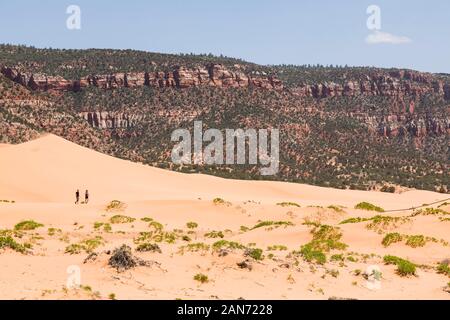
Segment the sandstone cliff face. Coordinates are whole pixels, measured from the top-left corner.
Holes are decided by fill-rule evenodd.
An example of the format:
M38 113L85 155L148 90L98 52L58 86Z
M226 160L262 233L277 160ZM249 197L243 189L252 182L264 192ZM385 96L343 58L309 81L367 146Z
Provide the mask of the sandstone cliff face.
M78 91L90 86L106 89L113 89L123 87L134 87L147 86L155 88L177 88L181 89L200 86L214 86L224 88L245 88L250 87L281 91L285 89L282 81L273 76L247 74L239 70L232 71L220 64L211 63L202 67L190 68L182 66L174 66L172 72L148 72L116 73L104 75L91 75L75 80L68 80L58 76L48 76L44 74L31 74L20 71L12 67L1 67L1 73L11 80L33 90L44 91ZM317 99L344 96L356 96L360 95L377 96L386 96L400 98L407 96L417 97L427 94L437 94L450 101L450 84L437 80L430 74L413 71L398 70L385 73L368 75L365 79L357 81L351 79L344 84L332 82L326 82L300 85L288 90L293 94L300 97L312 97Z
M93 86L105 89L111 89L123 87L131 87L148 86L156 88L187 88L206 85L227 88L250 87L277 90L283 90L283 85L280 80L272 76L248 75L240 71L232 71L219 64L209 64L205 66L191 69L183 66L175 66L171 72L147 72L125 73L116 73L105 75L92 75L76 80L68 80L58 76L48 76L44 74L30 74L23 72L11 67L2 67L1 71L5 76L14 81L33 90L44 91L78 91L89 86Z
M390 75L381 75L367 76L367 80L357 81L348 81L343 85L332 82L327 82L310 85L301 85L291 90L293 94L302 97L325 98L341 96L356 96L360 95L375 96L384 96L400 98L407 96L417 97L427 94L438 94L446 99L450 99L450 85L434 79L420 73L406 73L406 75L402 73L398 74L394 73Z
M450 118L439 118L428 115L422 116L414 116L402 114L390 115L381 117L353 114L348 115L367 124L367 126L380 135L388 138L403 136L410 136L419 138L431 135L439 136L440 135L446 135L450 134Z

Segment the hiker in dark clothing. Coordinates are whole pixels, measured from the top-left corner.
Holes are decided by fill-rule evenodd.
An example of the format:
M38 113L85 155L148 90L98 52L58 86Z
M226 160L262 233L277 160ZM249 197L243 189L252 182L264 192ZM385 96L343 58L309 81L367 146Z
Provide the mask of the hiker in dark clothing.
M76 195L76 200L75 204L78 204L79 203L79 199L80 195L78 188L75 195Z
M85 204L87 204L89 200L89 194L87 189L85 192Z

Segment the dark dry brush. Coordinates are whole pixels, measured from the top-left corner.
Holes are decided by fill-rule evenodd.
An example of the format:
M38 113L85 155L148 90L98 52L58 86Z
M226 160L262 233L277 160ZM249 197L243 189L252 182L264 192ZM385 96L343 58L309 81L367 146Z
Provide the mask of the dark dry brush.
M155 265L160 266L159 262L153 261L147 261L133 255L130 247L124 244L121 247L114 249L113 253L108 262L108 265L114 268L119 272L121 272L139 266L147 266L149 267Z

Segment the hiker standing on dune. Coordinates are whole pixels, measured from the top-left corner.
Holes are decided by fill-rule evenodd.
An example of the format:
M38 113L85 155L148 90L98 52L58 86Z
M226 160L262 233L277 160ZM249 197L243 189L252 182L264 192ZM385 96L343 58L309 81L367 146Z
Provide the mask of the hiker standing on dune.
M78 204L79 202L79 198L80 194L78 188L75 194L76 198L75 204Z
M87 189L86 188L85 195L85 204L87 204L89 200L89 194Z

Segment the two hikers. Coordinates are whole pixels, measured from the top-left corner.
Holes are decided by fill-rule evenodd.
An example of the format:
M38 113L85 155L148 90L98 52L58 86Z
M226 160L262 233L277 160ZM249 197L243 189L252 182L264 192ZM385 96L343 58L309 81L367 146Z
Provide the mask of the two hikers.
M76 199L75 204L78 204L79 203L80 193L78 189L77 188L75 195ZM85 199L84 203L87 204L89 200L89 193L87 189L85 192Z

